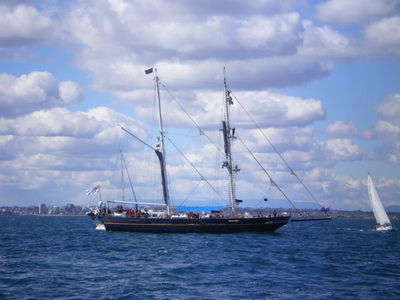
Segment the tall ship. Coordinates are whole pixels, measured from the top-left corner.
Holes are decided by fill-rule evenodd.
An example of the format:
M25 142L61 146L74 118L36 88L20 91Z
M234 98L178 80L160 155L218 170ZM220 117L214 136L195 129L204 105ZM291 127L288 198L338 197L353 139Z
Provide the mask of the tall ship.
M229 233L252 232L274 232L291 221L291 213L284 213L257 214L238 211L238 205L243 201L236 198L236 176L240 170L234 163L232 148L233 140L237 139L235 128L231 128L230 108L233 104L232 93L228 90L225 73L223 89L224 96L221 126L219 130L222 134L223 146L220 151L223 156L222 168L226 174L226 192L228 196L227 206L220 209L211 210L206 213L187 212L183 213L177 211L171 200L168 178L165 146L166 132L164 131L162 102L160 98L160 80L155 69L151 68L145 71L146 74L154 74L158 121L158 134L156 146L152 146L122 127L120 128L152 150L156 156L159 164L159 175L161 179L162 194L163 202L157 204L137 200L129 202L124 199L120 201L109 201L106 207L102 208L99 218L104 227L108 231L142 232L151 233ZM110 205L118 204L116 208L110 209ZM148 208L155 204L157 209ZM203 180L208 181L198 172ZM330 219L329 216L319 219ZM264 170L268 177L268 173Z

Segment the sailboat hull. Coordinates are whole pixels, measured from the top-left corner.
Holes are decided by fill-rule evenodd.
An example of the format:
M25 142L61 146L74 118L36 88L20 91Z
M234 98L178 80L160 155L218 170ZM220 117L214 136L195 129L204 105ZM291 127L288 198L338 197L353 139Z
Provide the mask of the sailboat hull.
M393 229L392 225L377 225L376 228L377 231L389 231L393 230Z
M255 218L236 218L206 219L167 219L145 218L131 218L125 217L103 216L101 220L107 231L141 232L152 233L228 233L251 232L273 232L288 223L290 219L290 216L269 217Z

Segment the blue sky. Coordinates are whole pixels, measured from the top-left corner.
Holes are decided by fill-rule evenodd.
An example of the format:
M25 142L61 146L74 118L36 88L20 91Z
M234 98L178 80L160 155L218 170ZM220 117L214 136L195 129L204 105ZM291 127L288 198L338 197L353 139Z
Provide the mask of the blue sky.
M19 0L0 2L0 115L0 205L64 205L71 202L79 205L94 204L98 199L85 196L85 189L101 184L104 198L117 196L118 183L114 182L118 149L123 147L138 194L145 198L156 198L158 192L146 190L148 168L156 170L156 163L140 144L122 132L116 124L122 125L151 144L156 137L148 128L153 122L154 81L143 70L156 66L162 82L175 96L212 140L216 140L219 127L223 77L222 70L226 66L228 87L251 115L319 202L335 209L370 210L365 179L369 171L385 205L400 205L400 64L400 4L395 0L360 0L296 1L292 0L230 1L148 1L111 0L29 1ZM205 137L196 135L197 130L179 109L174 100L163 90L166 116L164 121L171 139L176 139L181 149L226 198L226 192L214 176L217 162ZM251 122L234 106L233 126L293 202L314 202L294 180L259 133L250 130ZM269 202L269 206L280 206L282 197L269 183L269 179L244 156L244 148L237 143L234 154L243 171L237 178L238 198L246 200L244 205L257 203L264 197L277 200ZM210 190L183 161L173 157L168 159L173 197L178 204L189 196L201 200L201 204L222 205L209 200ZM173 155L178 151L169 146Z

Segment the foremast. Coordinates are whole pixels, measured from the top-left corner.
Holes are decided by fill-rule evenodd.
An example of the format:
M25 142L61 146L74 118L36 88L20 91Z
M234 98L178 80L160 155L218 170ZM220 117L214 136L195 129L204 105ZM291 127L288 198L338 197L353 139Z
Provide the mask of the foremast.
M157 70L155 69L156 92L157 98L158 107L159 127L159 135L157 143L155 149L156 154L159 159L161 172L162 185L163 191L163 196L167 209L167 215L171 214L170 204L170 200L166 167L164 140L164 133L162 117L161 101L160 97L159 84L159 78L157 74Z
M235 194L234 173L235 170L232 165L231 139L235 137L230 126L230 122L229 107L234 104L231 95L230 97L230 92L227 88L226 78L224 69L224 114L222 122L222 128L224 139L224 147L226 160L223 165L228 171L228 183L229 205L229 217L236 217L236 198Z

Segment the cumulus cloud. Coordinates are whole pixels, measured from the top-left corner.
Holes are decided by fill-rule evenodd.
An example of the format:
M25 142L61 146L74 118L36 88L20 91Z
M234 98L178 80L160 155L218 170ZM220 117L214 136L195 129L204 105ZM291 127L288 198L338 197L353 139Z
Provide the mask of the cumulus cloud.
M331 159L337 161L350 161L357 160L361 159L361 150L359 146L355 144L349 139L330 139L326 141L326 148L327 152L331 155Z
M400 94L393 94L388 97L380 104L375 107L375 111L378 117L378 120L374 130L379 133L388 136L393 139L399 139L400 133Z
M119 1L86 1L73 4L68 24L81 42L92 47L102 47L112 41L119 42L123 39L126 46L133 47L136 52L143 52L145 60L154 51L170 51L183 55L194 51L200 55L204 51L211 55L215 53L216 47L221 48L231 53L230 45L237 37L237 29L244 28L264 28L270 35L276 31L284 30L286 34L291 34L291 26L285 22L280 26L276 27L274 22L263 24L267 19L254 18L246 20L243 16L250 15L255 11L260 12L267 16L284 15L292 5L292 1L281 1L276 3L269 1L254 1L250 2L236 1L230 1L228 5L221 1L203 1L199 2L175 1L164 1L162 6L156 1L127 3ZM196 52L195 45L200 48ZM208 48L215 51L209 52ZM80 30L74 30L77 26ZM261 38L265 38L264 32ZM150 17L152 21L148 23Z
M373 23L366 27L364 31L366 52L370 53L372 52L379 53L384 56L389 56L397 57L400 53L400 16L395 16L397 17L385 18Z
M377 30L372 23L394 15L398 5L393 1L371 1L368 6L355 1L350 4L339 1L329 1L318 6L318 16L328 20L328 12L334 12L331 16L341 16L345 19L354 19L354 15L346 16L345 12L350 11L360 15L357 20L364 18L370 21L364 34L366 40L356 39L340 31L332 25L316 25L311 19L303 19L294 9L294 2L290 1L273 2L269 1L244 2L232 1L228 5L217 2L210 6L208 0L195 3L184 1L173 1L166 5L160 6L153 1L132 3L116 1L87 1L73 3L69 13L64 13L63 27L74 41L85 46L76 57L74 63L93 74L92 87L98 90L109 92L119 96L133 89L143 89L145 85L143 70L151 66L157 66L161 72L173 78L191 78L180 82L180 86L187 88L199 87L199 82L216 82L221 76L222 67L226 66L231 82L242 89L259 90L305 84L329 76L333 69L335 60L349 61L367 54L371 57L381 57L386 47L393 52L397 51L397 38L393 29L380 36L382 46L375 45L373 38Z
M123 114L114 111L105 107L98 107L85 112L72 112L64 108L55 108L47 110L41 110L13 119L0 119L0 133L4 136L36 136L41 137L45 136L50 137L69 137L81 139L93 139L102 132L106 131L110 128L115 128L117 124L127 126L127 128L133 128L136 133L139 129L140 123ZM138 132L142 135L146 134L142 131Z
M42 14L35 8L33 6L19 5L12 7L8 7L0 4L0 14L2 17L0 20L0 28L3 28L0 32L0 48L10 48L27 45L34 45L41 41L46 41L55 36L54 29L54 24L50 18Z
M76 104L82 101L82 93L78 84L71 82L62 82L58 83L51 73L46 72L32 72L26 75L25 74L18 77L5 73L0 73L0 116L7 117L14 117L23 115L38 110L66 106L64 105Z
M381 103L375 106L375 112L377 116L377 121L373 129L376 138L380 140L382 144L369 154L372 159L385 159L390 164L397 167L400 167L400 159L398 154L400 150L400 94L392 94L384 99Z
M98 107L85 112L71 112L64 108L56 108L39 111L14 119L0 119L0 160L2 195L6 195L8 191L19 190L21 194L28 189L34 194L43 190L49 191L47 195L63 191L66 186L75 186L75 190L68 198L74 197L74 194L81 195L77 197L77 203L86 202L83 192L88 184L92 182L107 182L111 177L110 173L118 150L125 147L129 151L138 151L143 146L132 138L127 138L121 143L122 131L117 125L118 123L145 140L148 134L143 128L142 123L106 107ZM43 201L43 196L39 201ZM145 160L139 156L139 159Z
M233 94L237 100L260 126L264 127L277 126L300 126L312 124L314 122L325 119L325 110L323 109L321 101L314 99L303 99L270 92L234 92ZM253 125L241 109L237 108L234 112L238 124L253 126ZM247 124L242 122L247 119Z
M83 99L82 89L79 84L76 83L71 81L61 81L59 85L59 89L60 97L64 103L64 106L72 105L82 103Z
M315 168L305 174L307 181L311 182L311 189L318 192L323 195L324 203L328 203L328 205L332 205L332 209L347 209L351 210L356 209L364 209L369 206L369 202L367 193L367 189L362 180L356 180L352 175L343 175L337 174L327 169ZM341 197L337 197L337 195L341 195Z
M330 60L334 58L342 60L345 59L352 59L356 57L360 54L360 51L355 43L350 38L335 30L331 27L327 25L319 26L315 26L312 21L306 19L303 23L305 28L304 41L299 49L299 53L307 57L311 57Z
M316 17L319 21L326 22L330 22L344 25L361 23L365 23L398 13L400 10L399 2L395 0L354 0L350 1L342 0L329 0L329 1L318 3L316 6Z
M342 121L337 121L333 124L329 124L325 129L325 131L329 136L344 139L335 139L327 141L327 149L331 150L336 147L335 142L346 140L348 144L350 138L358 138L366 140L370 140L377 144L374 149L369 152L364 154L370 160L382 159L386 160L390 165L399 166L400 162L398 155L400 148L400 94L392 94L384 99L380 104L376 105L374 109L377 117L377 120L374 126L370 129L360 130L353 121L346 122ZM338 151L342 153L348 153L351 160L358 155L350 155L351 149L355 150L354 146L349 148L345 146L346 151L342 152L338 147ZM342 155L336 156L337 159Z
M299 84L327 76L332 69L332 65L324 59L319 60L314 57L308 59L298 58L298 51L304 43L305 29L299 14L286 9L274 9L274 13L254 14L247 9L243 10L237 8L236 13L232 13L233 7L241 7L237 2L218 13L217 9L203 9L201 13L193 8L193 3L179 1L172 4L174 11L185 11L183 15L175 15L173 20L167 17L171 10L163 10L158 18L153 19L150 24L141 17L147 15L152 2L148 4L124 5L113 10L106 9L107 4L103 2L93 5L89 2L85 4L79 2L69 15L65 25L70 29L74 38L87 46L75 62L82 68L89 70L95 75L93 84L97 89L126 91L132 87L143 88L143 70L156 62L158 68L173 78L191 78L191 81L183 81L187 88L195 82L210 82L210 74L221 77L222 67L226 66L232 82L242 88L255 89L287 86L291 84ZM257 5L269 7L272 2L259 0ZM247 3L246 8L256 5ZM85 10L83 5L91 6ZM204 8L206 5L195 4Z
M390 164L398 166L399 139L398 96L393 95L376 107L377 123L373 129L360 130L355 122L336 121L326 127L325 132L332 138L326 141L316 138L319 121L325 120L324 99L302 98L283 95L270 89L305 85L329 76L338 62L347 62L368 56L371 60L399 56L399 3L393 0L359 1L327 0L316 5L315 15L307 17L296 10L298 3L292 0L272 1L267 0L247 1L192 1L178 0L150 1L95 0L62 2L7 0L0 5L2 31L0 35L0 60L28 62L34 61L36 66L22 75L9 71L0 75L0 175L2 187L13 189L35 191L42 196L42 190L59 192L74 201L87 203L76 190L86 188L94 182L107 184L110 177L110 155L117 147L120 129L115 124L122 124L143 139L154 140L139 121L120 113L128 105L137 119L150 123L154 116L150 106L153 102L152 76L144 76L144 70L152 66L157 67L162 84L185 98L184 107L205 132L215 139L220 125L220 105L224 65L229 87L236 98L231 115L238 134L264 164L270 168L278 181L288 185L292 192L298 192L298 186L287 179L287 168L278 162L277 156L259 131L249 129L254 125L239 108L239 101L295 170L303 172L321 196L345 206L354 198L361 199L363 186L357 180L322 169L331 167L338 163L359 160L363 155L359 146L350 138L375 139L384 143L379 151ZM169 96L162 99L166 105L164 122L172 129L191 134L190 140L182 143L185 152L207 176L212 175L213 160L199 154L211 153L210 146L189 129L190 120L178 107L173 98ZM172 174L179 177L171 183L181 192L189 193L199 176L174 157L169 159ZM74 68L86 72L85 85L96 93L108 93L116 110L98 106L97 98L83 99L83 87L67 76ZM37 71L37 62L52 61L58 64L58 58L51 56L59 45L63 45L63 61L70 69L64 74ZM150 162L141 150L142 145L133 139L129 143L129 163L143 171ZM236 161L255 178L265 177L250 161L250 156ZM251 190L266 190L242 178L237 179ZM246 150L237 139L233 144L240 158ZM71 111L69 107L85 100L84 111ZM146 182L144 174L138 174L136 183ZM369 157L377 158L373 152Z
M232 91L235 105L231 108L231 116L235 122L235 126L248 129L254 127L253 120L262 128L288 126L300 126L309 125L315 122L325 119L325 111L320 100L314 99L303 99L265 91L262 92ZM207 129L212 125L220 122L220 100L223 93L209 92L196 92L191 100L183 103L190 112L191 116L196 120L199 125ZM170 122L175 127L187 126L186 120L190 120L182 112L181 108L177 104L173 102L168 105L168 111L166 111L166 120ZM150 112L144 115L150 116ZM143 108L140 112L144 112ZM175 116L183 116L178 118ZM178 124L182 121L182 125Z
M372 131L367 129L368 130L362 130L356 127L356 124L352 121L347 122L341 121L336 121L335 123L331 124L330 124L326 127L325 132L331 136L336 137L353 137L365 139L371 139L372 137Z

